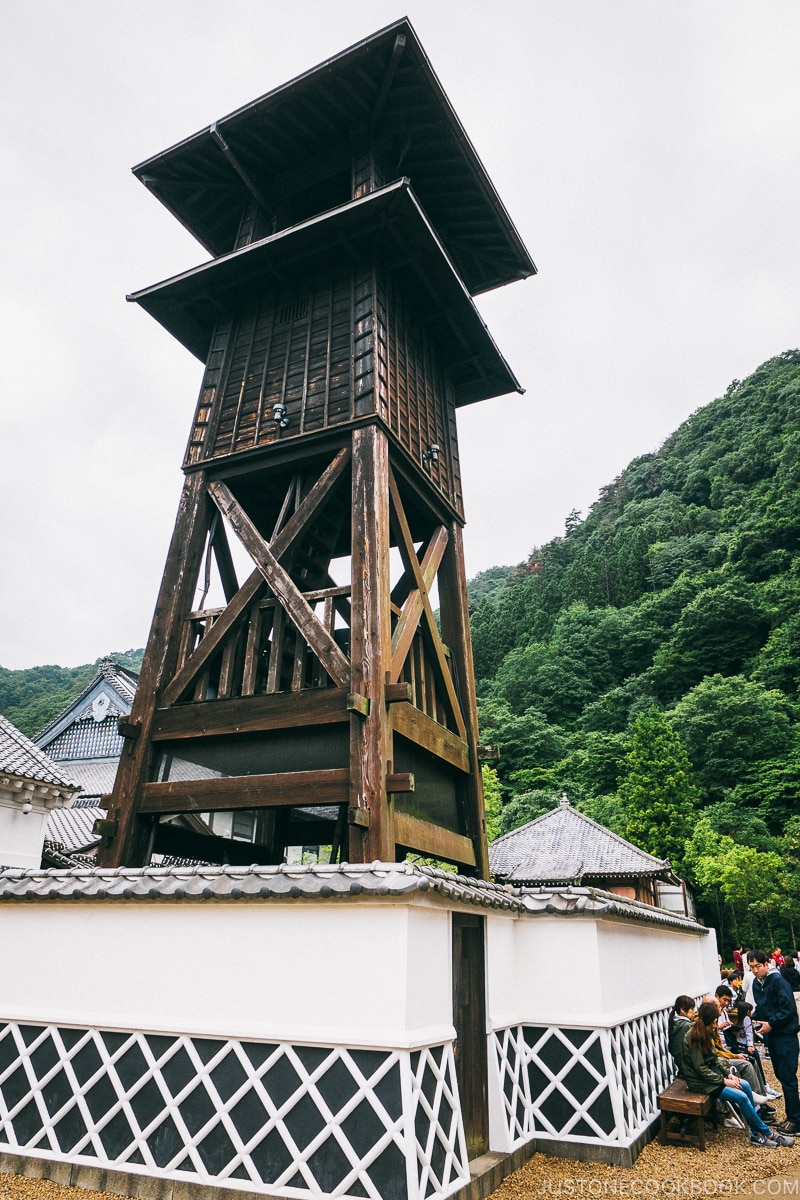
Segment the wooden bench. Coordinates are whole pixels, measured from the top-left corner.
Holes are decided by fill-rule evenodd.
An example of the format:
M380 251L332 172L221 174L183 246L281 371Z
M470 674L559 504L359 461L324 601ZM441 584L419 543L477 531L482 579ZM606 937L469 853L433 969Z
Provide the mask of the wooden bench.
M705 1119L710 1116L715 1129L718 1125L716 1102L711 1096L690 1092L683 1079L676 1079L665 1091L660 1094L657 1101L660 1112L660 1139L662 1146L672 1142L698 1146L700 1150L705 1151ZM694 1118L697 1123L697 1134L690 1134L683 1131L669 1131L667 1127L668 1114L677 1114Z

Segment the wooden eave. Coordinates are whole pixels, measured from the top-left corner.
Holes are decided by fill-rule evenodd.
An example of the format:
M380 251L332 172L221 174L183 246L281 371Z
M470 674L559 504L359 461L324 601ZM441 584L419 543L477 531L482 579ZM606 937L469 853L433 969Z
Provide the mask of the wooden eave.
M378 267L401 275L404 282L415 288L420 302L419 313L435 330L455 392L456 404L460 406L523 389L497 347L472 300L405 178L366 196L128 296L148 312L201 361L206 361L214 329L222 316L239 308L249 295L261 289L271 279L283 282L289 273L343 248L373 255Z
M381 146L388 180L407 175L472 295L536 273L535 266L438 79L409 21L404 18L228 115L190 137L137 165L132 171L213 256L225 255L234 247L243 206L255 193L278 225L291 224L291 200L311 171L324 180L324 171L349 170L351 142L366 132L373 144Z

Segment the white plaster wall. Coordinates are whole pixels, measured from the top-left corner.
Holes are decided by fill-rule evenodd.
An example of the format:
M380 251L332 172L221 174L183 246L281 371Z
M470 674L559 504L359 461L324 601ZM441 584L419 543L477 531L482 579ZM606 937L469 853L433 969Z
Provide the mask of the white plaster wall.
M444 1041L456 1035L452 1024L452 979L451 912L443 907L414 905L406 908L408 924L406 975L406 1019L410 1029L448 1028ZM430 1042L443 1039L431 1037Z
M682 993L696 995L714 988L719 978L715 932L711 929L705 937L688 936L672 930L657 930L654 937L649 927L631 923L605 922L599 928L600 951L603 968L601 975L603 1008L613 1011L655 1009L673 1004L676 996Z
M400 1047L447 1041L453 1036L450 985L449 914L446 908L367 902L243 902L76 901L72 902L7 902L0 905L0 941L5 962L25 963L25 970L0 971L0 1018L281 1040Z
M36 805L31 812L26 814L22 812L23 799L6 802L0 801L0 865L36 869L40 868L47 820L49 814L43 807Z
M487 922L488 1027L496 1029L520 1023L562 1023L578 1025L611 1025L673 1003L676 994L707 990L717 971L715 933L696 934L639 923L586 918L537 915L513 920L492 914Z

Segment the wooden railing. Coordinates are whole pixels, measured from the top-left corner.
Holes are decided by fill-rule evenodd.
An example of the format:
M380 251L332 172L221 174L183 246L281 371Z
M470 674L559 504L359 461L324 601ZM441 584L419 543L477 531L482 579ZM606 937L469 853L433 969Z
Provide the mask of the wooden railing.
M329 687L331 681L326 671L274 597L254 604L224 639L195 680L180 697L181 702L200 701ZM304 597L345 654L349 651L350 625L350 586L335 586L304 593ZM183 626L178 665L179 671L213 627L225 608L197 610L188 614Z

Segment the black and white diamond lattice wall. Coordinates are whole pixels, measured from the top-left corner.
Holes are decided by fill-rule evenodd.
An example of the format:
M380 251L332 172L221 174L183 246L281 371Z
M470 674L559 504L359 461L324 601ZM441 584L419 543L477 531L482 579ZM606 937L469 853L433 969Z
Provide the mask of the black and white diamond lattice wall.
M609 1028L570 1028L518 1025L494 1032L494 1070L510 1147L515 1148L532 1139L570 1140L603 1144L629 1144L657 1117L656 1098L676 1073L667 1045L668 1009Z
M33 1155L282 1195L352 1197L361 1200L439 1200L469 1181L451 1045L437 1046L411 1052L253 1042L8 1022L0 1025L0 1148Z

